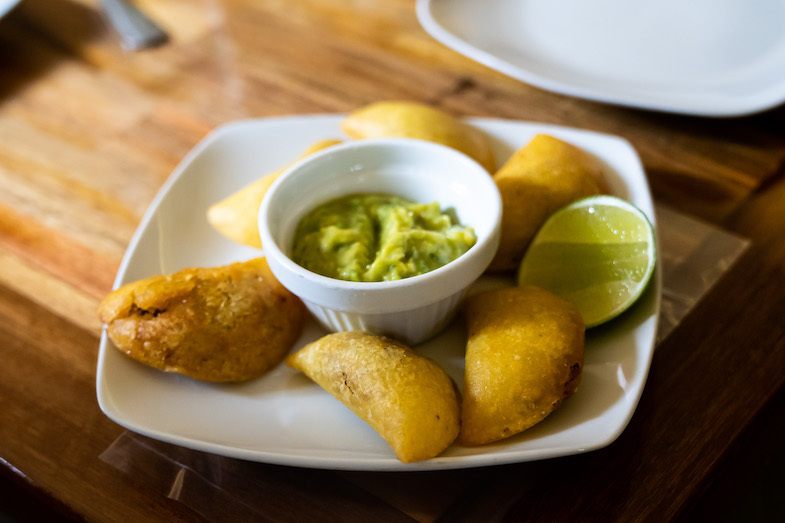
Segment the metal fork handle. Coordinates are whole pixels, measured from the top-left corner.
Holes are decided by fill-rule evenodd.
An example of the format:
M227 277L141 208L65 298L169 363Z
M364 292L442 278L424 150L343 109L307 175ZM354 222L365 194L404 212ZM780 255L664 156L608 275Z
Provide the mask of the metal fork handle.
M101 0L101 4L108 20L120 37L122 46L125 50L134 51L162 44L168 39L167 33L131 3L126 0Z

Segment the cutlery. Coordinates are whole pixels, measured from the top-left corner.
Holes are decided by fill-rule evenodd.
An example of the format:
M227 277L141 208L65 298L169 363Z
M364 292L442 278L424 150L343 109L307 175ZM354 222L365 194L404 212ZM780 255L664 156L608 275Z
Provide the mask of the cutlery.
M128 51L135 51L159 45L167 41L168 34L146 15L127 0L101 0L101 5L110 24L118 34L123 48Z

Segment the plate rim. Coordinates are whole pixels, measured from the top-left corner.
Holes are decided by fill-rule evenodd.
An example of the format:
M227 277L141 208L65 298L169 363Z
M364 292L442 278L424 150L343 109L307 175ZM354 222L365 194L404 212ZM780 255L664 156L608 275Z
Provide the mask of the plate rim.
M636 410L648 378L656 342L656 331L661 311L662 284L661 263L658 263L651 284L655 294L653 336L647 349L645 361L641 361L641 384L634 397L624 395L631 406L624 419L615 430L585 446L566 446L476 454L465 456L440 456L417 463L402 463L393 456L382 458L339 457L317 456L247 449L171 434L143 426L123 418L122 414L114 409L106 393L105 368L109 342L105 326L102 325L96 373L96 395L100 410L113 422L133 432L172 444L228 457L272 464L318 469L368 471L419 471L473 468L546 459L583 453L603 448L611 444L624 432ZM127 247L117 271L112 288L116 289L121 285L133 256L150 222L154 219L161 204L171 190L194 161L210 146L225 135L243 127L267 123L324 120L330 120L345 116L341 113L311 114L242 119L223 123L206 134L180 161L154 197L142 217ZM651 191L639 156L630 142L621 136L589 130L531 121L500 118L470 117L467 121L479 124L483 122L532 125L544 129L589 135L618 142L629 152L642 176L648 202L651 206L650 219L658 232ZM658 240L655 247L660 260L660 245Z
M547 77L511 63L489 52L479 48L452 32L439 22L433 14L431 8L432 4L445 0L416 0L416 12L419 23L426 33L440 43L460 54L485 66L518 80L544 90L560 94L612 105L686 115L718 118L739 117L754 115L779 106L785 101L785 81L767 86L760 94L743 96L724 96L725 104L705 104L697 108L689 106L686 100L669 103L646 100L645 95L639 96L622 93L605 94L593 88L564 82Z

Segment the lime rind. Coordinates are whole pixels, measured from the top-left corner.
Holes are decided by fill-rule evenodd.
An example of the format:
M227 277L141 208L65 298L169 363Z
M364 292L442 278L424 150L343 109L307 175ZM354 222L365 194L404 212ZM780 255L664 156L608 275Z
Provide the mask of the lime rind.
M597 326L618 316L627 310L640 298L653 276L657 260L656 237L653 226L644 212L628 202L613 196L601 195L578 200L557 211L547 220L533 240L521 264L518 276L518 285L531 284L545 288L573 302L583 315L587 328Z

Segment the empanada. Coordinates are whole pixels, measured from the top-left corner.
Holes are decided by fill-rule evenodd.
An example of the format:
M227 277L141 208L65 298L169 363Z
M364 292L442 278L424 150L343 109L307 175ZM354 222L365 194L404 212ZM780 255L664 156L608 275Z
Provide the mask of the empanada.
M472 297L467 301L465 310L468 326L464 395L462 413L461 443L468 445L480 445L512 436L538 423L559 406L562 401L574 393L578 385L583 364L584 338L584 325L578 310L568 302L542 289L535 287L513 287L483 293Z
M286 359L288 365L301 371L347 406L386 440L401 461L410 462L428 459L438 455L454 441L459 431L459 395L451 378L434 362L393 339L361 332L342 332L328 335L306 346Z
M164 371L180 373L196 379L217 382L243 381L258 377L279 363L300 335L305 317L305 309L301 302L275 279L263 257L246 262L215 268L183 270L170 275L156 276L128 284L110 293L99 306L99 317L107 326L108 335L118 349L137 361Z
M385 101L371 104L350 113L342 124L342 129L349 137L357 139L370 138L397 137L414 138L439 143L458 150L473 158L491 173L495 168L495 159L488 137L480 130L439 109L419 103L402 101Z
M548 135L538 134L527 145L515 152L493 177L501 194L503 206L501 238L498 251L489 268L490 271L516 270L528 245L541 226L553 212L578 199L607 191L603 176L603 168L599 160L574 146Z

